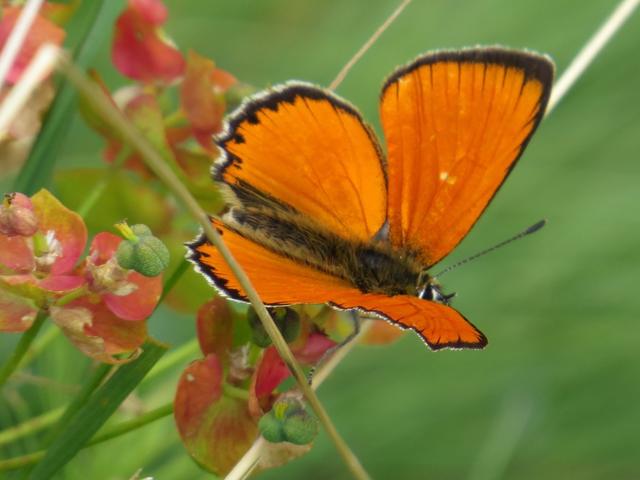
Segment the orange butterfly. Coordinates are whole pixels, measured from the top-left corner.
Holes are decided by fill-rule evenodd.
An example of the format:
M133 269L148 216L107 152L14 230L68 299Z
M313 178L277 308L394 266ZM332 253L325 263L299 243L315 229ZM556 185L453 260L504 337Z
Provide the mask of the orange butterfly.
M383 85L379 108L386 141L386 156L373 133L353 106L330 92L309 84L290 82L255 95L228 118L224 133L216 141L223 154L213 167L213 176L225 196L227 208L213 223L267 305L326 303L341 309L356 309L376 314L401 327L415 330L431 348L483 348L488 342L484 335L453 308L428 270L450 252L470 230L513 167L543 116L553 77L553 65L547 57L500 48L479 48L426 54L394 72ZM223 295L244 302L247 297L216 249L202 235L190 245L190 259Z

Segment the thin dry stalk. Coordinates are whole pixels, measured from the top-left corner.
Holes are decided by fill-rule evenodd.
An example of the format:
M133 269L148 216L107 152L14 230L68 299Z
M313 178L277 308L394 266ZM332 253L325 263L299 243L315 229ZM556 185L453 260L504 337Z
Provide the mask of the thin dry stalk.
M631 16L640 3L640 0L623 0L587 42L584 46L574 58L567 69L563 73L554 86L547 108L546 115L550 113L589 66L604 47Z
M346 77L351 69L362 57L378 39L384 32L398 17L411 1L412 0L403 0L402 2L356 53L351 58L340 71L328 87L331 90L336 90L338 87Z
M7 76L16 58L37 15L44 0L28 0L24 6L16 23L8 38L6 43L0 55L0 89L4 84Z
M35 56L23 73L20 80L11 90L0 106L0 142L6 136L10 126L14 120L19 114L30 98L33 92L49 74L53 70L58 59L59 49L55 45L47 44L40 48Z

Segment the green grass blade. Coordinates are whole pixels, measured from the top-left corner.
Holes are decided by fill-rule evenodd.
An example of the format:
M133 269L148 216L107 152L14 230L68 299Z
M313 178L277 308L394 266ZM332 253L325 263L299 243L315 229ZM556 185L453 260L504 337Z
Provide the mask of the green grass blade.
M141 381L147 373L166 351L168 347L150 339L143 347L143 353L133 362L121 366L118 370L106 383L96 390L94 394L69 422L66 427L54 440L42 460L34 469L29 478L33 480L41 480L50 478L76 455L79 450L86 444L110 417L129 394Z
M49 183L57 159L73 117L76 113L74 106L76 95L74 88L64 78L59 84L57 95L44 119L42 128L26 162L14 182L13 190L30 195ZM122 3L117 1L92 0L82 2L67 30L68 34L64 47L72 52L74 63L82 68L86 68L93 60L97 51L110 36L116 18L122 7Z
M59 420L55 426L46 438L50 440L54 439L63 431L69 422L89 399L112 369L112 366L107 364L100 364L89 379L83 383L81 390L75 396L72 402L67 406Z

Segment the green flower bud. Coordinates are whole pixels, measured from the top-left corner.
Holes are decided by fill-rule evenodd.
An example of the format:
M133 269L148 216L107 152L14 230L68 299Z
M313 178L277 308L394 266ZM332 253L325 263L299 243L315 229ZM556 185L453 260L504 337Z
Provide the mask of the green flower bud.
M287 417L300 412L304 410L304 407L300 400L290 397L284 397L276 401L272 407L271 411L274 415L276 419L282 421L286 420Z
M301 400L290 396L287 396L276 401L269 412L262 417L258 424L261 433L265 439L273 443L277 443L285 441L298 445L304 445L310 443L314 439L318 432L318 426L316 418L307 412Z
M250 308L247 315L247 319L251 328L252 338L253 343L262 348L266 348L271 345L272 342L271 339L264 328L261 321L256 312L253 308Z
M292 414L286 418L282 428L286 441L298 445L305 445L310 443L316 438L318 431L318 422L316 418L304 410Z
M149 236L153 236L152 232L149 227L143 224L138 224L131 226L131 229L136 236L140 237Z
M289 343L297 339L300 333L301 327L300 317L296 311L288 307L286 308L270 308L268 309L276 325L286 341ZM254 309L250 309L247 315L247 317L252 333L252 339L258 347L265 348L271 345L271 340L263 326L262 323Z
M297 311L291 308L287 307L286 308L277 310L274 316L274 320L287 343L291 343L297 339L301 330L301 326L300 317Z
M261 417L258 423L258 425L261 435L268 441L272 443L277 443L285 441L285 435L284 435L282 422L276 418L272 410Z
M134 269L135 259L134 244L129 241L125 240L120 243L116 251L116 259L118 263L122 268L127 269Z
M169 251L162 241L152 235L148 227L141 225L134 225L130 230L135 234L135 238L128 238L121 242L116 252L116 258L120 266L126 269L131 269L147 277L153 277L158 275L166 269L169 263Z

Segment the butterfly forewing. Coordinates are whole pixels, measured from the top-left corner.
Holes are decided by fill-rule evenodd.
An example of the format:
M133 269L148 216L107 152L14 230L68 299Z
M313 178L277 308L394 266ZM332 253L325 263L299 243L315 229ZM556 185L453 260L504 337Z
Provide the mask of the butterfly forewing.
M387 148L388 178L388 215L391 241L395 247L406 247L415 252L426 266L433 265L450 252L468 232L494 195L519 157L542 117L548 98L553 75L553 64L545 57L528 53L499 49L473 49L425 55L392 75L383 87L380 108Z
M223 153L214 171L215 179L232 189L241 203L262 202L267 199L284 204L309 217L326 229L349 239L369 240L384 223L386 215L386 184L378 142L355 109L344 101L317 87L299 83L292 83L271 90L257 96L244 104L229 120L226 132L218 141Z

